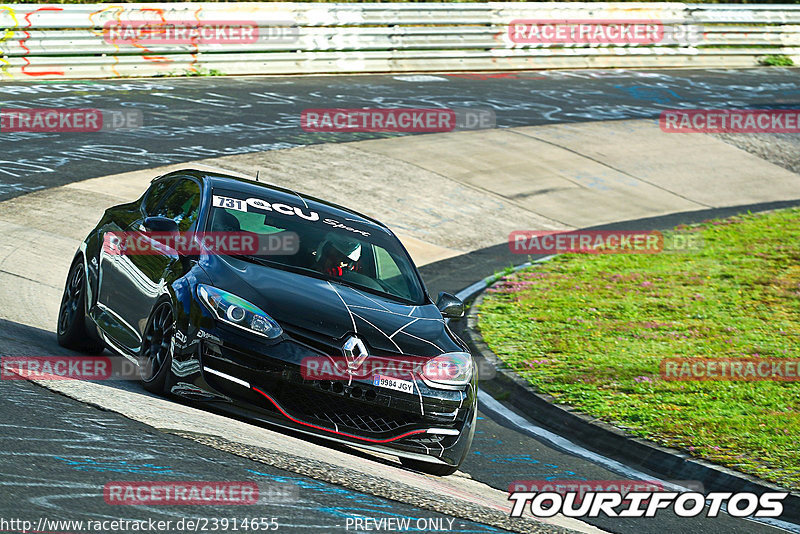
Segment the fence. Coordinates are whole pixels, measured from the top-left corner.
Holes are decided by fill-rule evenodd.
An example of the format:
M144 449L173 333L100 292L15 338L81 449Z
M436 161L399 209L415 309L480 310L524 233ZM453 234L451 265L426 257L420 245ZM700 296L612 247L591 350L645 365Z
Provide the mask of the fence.
M0 80L82 78L177 75L191 73L264 74L364 73L444 71L507 71L525 69L572 68L740 67L757 65L760 57L779 53L800 60L800 6L661 3L497 3L334 4L253 2L235 3L0 5ZM617 26L650 24L644 31L656 30L649 38L605 39L590 32L604 29L599 21L614 21ZM193 26L207 33L182 33L173 29ZM595 25L581 35L578 20ZM240 32L218 33L226 26ZM563 21L573 21L572 30Z

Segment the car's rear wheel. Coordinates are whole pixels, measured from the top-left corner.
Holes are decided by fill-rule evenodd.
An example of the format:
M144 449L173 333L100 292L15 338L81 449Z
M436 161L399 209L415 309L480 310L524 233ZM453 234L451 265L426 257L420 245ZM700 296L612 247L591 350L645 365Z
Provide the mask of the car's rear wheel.
M442 464L427 462L414 459L404 458L401 457L400 460L402 465L410 469L424 473L439 476L447 476L453 474L458 470L459 466L454 466Z
M91 336L86 328L86 279L84 265L81 258L77 258L70 269L59 309L57 328L57 342L63 347L92 354L98 354L102 352L105 345Z
M145 389L154 393L162 394L166 392L166 381L172 361L173 339L175 328L175 322L173 308L169 300L162 300L154 307L147 324L139 358L140 372L141 381Z

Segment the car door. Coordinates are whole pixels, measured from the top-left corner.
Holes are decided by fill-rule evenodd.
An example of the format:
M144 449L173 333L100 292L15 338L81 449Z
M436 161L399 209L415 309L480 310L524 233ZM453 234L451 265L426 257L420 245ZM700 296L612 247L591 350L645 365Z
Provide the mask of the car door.
M154 180L133 211L127 210L124 217L117 216L116 210L110 210L108 223L101 228L100 241L104 244L99 248L98 261L99 272L96 305L92 316L104 333L121 347L134 353L141 341L141 337L135 322L130 322L131 315L128 311L130 296L129 288L134 284L130 279L134 270L130 257L120 252L127 231L143 219L145 213L152 212L165 200L166 196L177 183L177 179L170 177Z
M137 246L136 253L106 254L101 260L101 281L97 299L117 320L121 327L116 330L116 341L131 352L136 352L139 348L148 317L159 296L163 294L164 274L173 262L180 261L176 253L163 251L163 247L147 247L148 253L142 254ZM169 177L163 182L156 182L142 204L141 217L132 223L125 233L126 238L150 240L143 225L146 217L165 217L175 220L181 232L192 231L198 217L201 198L201 184L192 177Z

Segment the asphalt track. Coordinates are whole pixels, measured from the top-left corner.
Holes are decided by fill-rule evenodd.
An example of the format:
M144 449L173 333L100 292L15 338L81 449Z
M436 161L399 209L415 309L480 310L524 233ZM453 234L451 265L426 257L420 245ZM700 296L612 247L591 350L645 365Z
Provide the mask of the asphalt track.
M353 491L192 442L51 393L44 402L41 388L25 381L3 382L0 412L14 416L4 418L0 440L2 463L2 518L29 520L35 525L43 518L46 522L40 531L79 531L73 526L54 526L57 521L102 521L112 519L170 521L176 526L179 520L210 521L209 528L213 528L214 520L233 522L255 517L276 518L279 531L318 532L345 531L347 518L362 517L408 519L411 525L444 524L453 532L470 533L503 532L495 528ZM252 481L259 485L261 501L253 507L214 505L200 507L185 505L159 506L113 506L103 501L103 481L139 481L180 482L195 480ZM18 532L12 528L3 532Z
M115 130L92 133L2 133L3 151L0 162L0 200L34 190L94 177L198 159L313 144L373 138L388 134L352 133L310 133L300 129L299 113L306 108L384 107L477 109L495 112L498 127L657 117L662 110L685 107L694 108L796 107L800 101L800 82L794 69L756 69L735 71L552 71L500 74L486 74L306 77L172 78L79 82L23 83L7 82L0 84L0 108L96 108L106 110L141 110L144 126L129 131Z
M299 111L313 107L445 107L493 109L500 127L657 116L661 110L679 107L797 107L800 89L794 70L751 71L557 72L500 75L170 79L0 85L1 107L94 107L104 109L134 108L144 112L144 129L96 134L0 134L4 151L0 165L0 200L96 176L209 157L375 137L370 134L308 134L298 127ZM113 413L100 411L28 383L0 381L2 413L6 414L0 470L5 488L0 499L0 517L41 516L66 519L171 516L231 517L230 507L218 511L127 507L121 512L102 503L102 484L125 478L164 480L168 476L191 480L263 479L265 484L289 482L299 486L300 502L264 505L266 513L278 516L284 530L342 531L346 517L369 516L441 517L437 513L335 486L158 431ZM622 474L539 441L498 413L483 411L472 454L461 470L474 479L505 491L511 481L540 479L619 480ZM715 520L685 520L664 514L657 520L591 520L587 521L611 532L774 532L774 528L723 516ZM440 280L442 288L456 290L492 272L498 262L499 248L426 266L422 275ZM0 324L0 353L59 354L53 334L6 320ZM710 214L694 213L639 222L658 228ZM461 532L490 532L493 528L456 519ZM455 269L460 275L443 281Z

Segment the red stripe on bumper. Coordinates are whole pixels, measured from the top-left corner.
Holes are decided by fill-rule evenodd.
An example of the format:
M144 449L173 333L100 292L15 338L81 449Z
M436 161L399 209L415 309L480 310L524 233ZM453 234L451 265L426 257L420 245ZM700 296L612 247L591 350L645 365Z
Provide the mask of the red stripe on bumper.
M301 425L323 431L363 441L374 443L386 443L394 441L413 435L428 432L425 430L415 430L402 434L398 436L386 439L376 439L366 438L354 435L333 430L323 427L304 422L291 416L269 395L257 388L252 387L252 389L267 398L285 417L294 422Z

